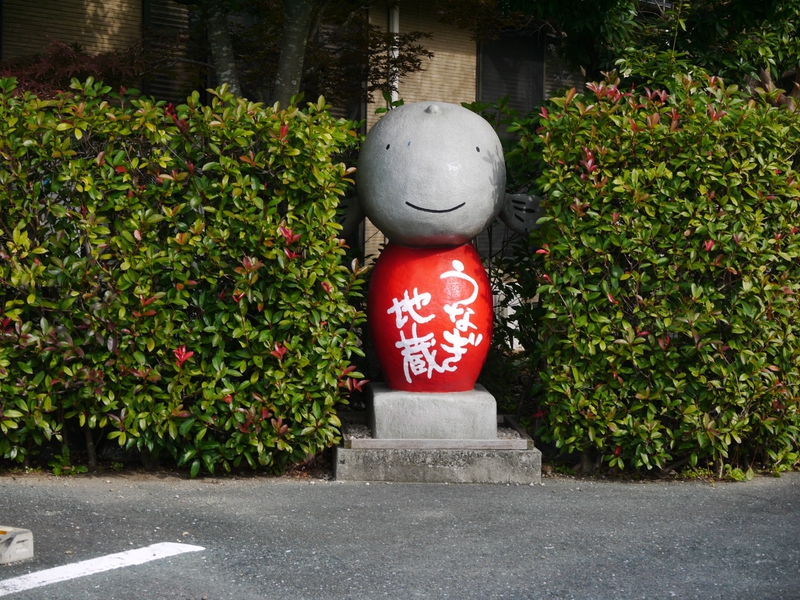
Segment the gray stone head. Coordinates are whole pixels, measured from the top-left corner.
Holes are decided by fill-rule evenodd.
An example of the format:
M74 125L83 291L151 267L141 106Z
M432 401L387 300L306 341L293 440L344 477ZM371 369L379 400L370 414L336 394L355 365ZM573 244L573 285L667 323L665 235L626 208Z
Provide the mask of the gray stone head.
M493 128L480 116L458 105L439 102L422 102L402 106L390 111L368 133L359 155L357 181L359 201L365 214L392 242L406 246L452 246L467 243L487 227L501 211L505 194L505 165L501 144Z

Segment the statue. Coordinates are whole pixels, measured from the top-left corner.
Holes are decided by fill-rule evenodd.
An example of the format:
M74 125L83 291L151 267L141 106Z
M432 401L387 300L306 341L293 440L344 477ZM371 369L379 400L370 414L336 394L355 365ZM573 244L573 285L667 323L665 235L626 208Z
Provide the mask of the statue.
M491 287L478 255L470 242L499 216L514 232L528 233L541 215L538 196L505 194L505 164L500 140L491 126L478 115L458 105L438 102L424 102L401 106L389 112L369 132L361 149L356 177L358 201L349 204L343 227L351 230L365 214L390 240L374 267L368 295L367 313L372 339L389 389L408 392L443 393L472 391L486 357L491 337L493 311Z

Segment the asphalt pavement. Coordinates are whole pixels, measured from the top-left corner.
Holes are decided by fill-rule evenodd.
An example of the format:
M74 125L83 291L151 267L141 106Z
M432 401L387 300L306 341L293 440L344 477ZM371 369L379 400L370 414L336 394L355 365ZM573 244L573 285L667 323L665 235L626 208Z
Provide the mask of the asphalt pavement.
M177 476L133 474L67 476L0 475L0 524L31 529L36 543L34 559L0 567L0 583L20 576L166 541L201 546L206 549L5 595L12 600L69 599L310 599L439 598L466 599L603 598L800 599L800 473L784 474L781 478L759 477L748 483L668 482L631 483L546 477L542 486L351 483L262 477L185 479Z

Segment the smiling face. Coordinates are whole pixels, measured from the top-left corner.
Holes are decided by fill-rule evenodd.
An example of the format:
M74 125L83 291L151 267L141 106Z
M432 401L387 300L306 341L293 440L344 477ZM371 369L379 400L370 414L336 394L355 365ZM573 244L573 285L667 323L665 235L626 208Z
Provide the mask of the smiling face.
M480 116L460 106L437 102L424 102L401 106L389 112L369 132L360 152L357 175L357 187L360 203L366 215L392 242L405 246L454 246L466 243L483 231L499 213L505 192L505 169L501 144L492 127Z

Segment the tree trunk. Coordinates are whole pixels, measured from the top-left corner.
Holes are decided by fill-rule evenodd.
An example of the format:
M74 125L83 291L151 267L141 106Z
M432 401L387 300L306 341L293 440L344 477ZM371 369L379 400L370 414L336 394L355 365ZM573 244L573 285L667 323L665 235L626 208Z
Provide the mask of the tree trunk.
M759 76L761 84L764 89L768 91L773 91L774 85L772 77L770 72L766 69L763 68L759 70Z
M226 12L211 7L206 17L206 23L213 65L219 85L228 84L229 91L238 96L241 92L236 69L236 65L229 33Z
M142 465L146 471L151 471L156 470L160 468L160 461L158 453L152 453L146 446L141 448L140 455Z
M92 431L88 423L84 427L85 442L89 467L93 468L97 467L97 459L95 449L95 444Z
M574 467L575 471L579 472L582 474L588 474L592 473L595 469L595 462L593 456L592 450L586 449L581 451L580 458L580 462Z
M278 68L273 95L274 99L280 102L282 107L288 106L291 98L299 92L303 68L308 33L315 0L284 0L284 29Z
M591 450L586 450L582 451L581 456L581 462L582 472L586 474L593 472L594 468L594 462Z

